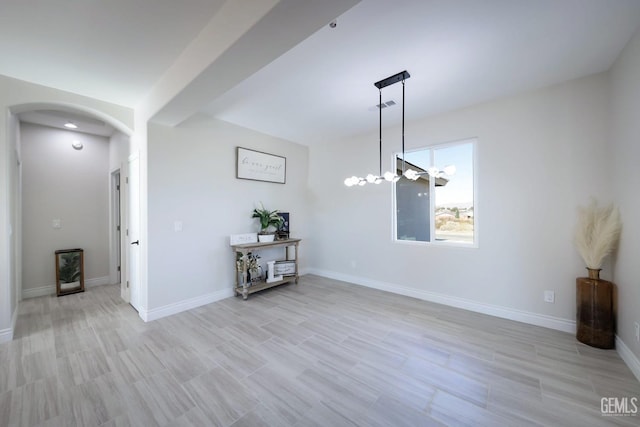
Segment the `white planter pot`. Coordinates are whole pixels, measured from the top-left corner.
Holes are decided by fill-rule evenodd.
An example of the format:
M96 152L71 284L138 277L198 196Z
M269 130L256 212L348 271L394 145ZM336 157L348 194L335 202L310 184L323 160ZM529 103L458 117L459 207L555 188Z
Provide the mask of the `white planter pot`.
M275 238L275 234L258 234L258 241L261 242L273 242Z

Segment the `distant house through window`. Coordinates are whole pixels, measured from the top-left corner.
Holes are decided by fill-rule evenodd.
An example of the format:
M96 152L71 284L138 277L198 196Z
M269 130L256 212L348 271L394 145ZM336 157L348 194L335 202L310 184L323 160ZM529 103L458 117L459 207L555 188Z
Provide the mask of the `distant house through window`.
M403 170L412 169L418 173L418 178L413 180L402 177L395 185L395 239L401 241L436 242L444 242L468 245L474 245L476 241L474 231L476 226L475 209L475 186L474 171L476 139L427 147L406 153L404 163L401 155L396 156L396 169L400 176Z

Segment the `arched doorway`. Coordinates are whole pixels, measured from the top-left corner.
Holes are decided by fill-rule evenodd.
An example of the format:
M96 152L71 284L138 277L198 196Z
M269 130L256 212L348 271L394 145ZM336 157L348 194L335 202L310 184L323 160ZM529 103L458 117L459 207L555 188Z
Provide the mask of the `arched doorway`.
M17 298L42 295L51 293L53 284L40 281L25 282L25 265L30 261L24 258L25 246L33 246L33 234L25 241L24 225L25 215L23 208L23 156L21 144L21 126L28 126L33 135L33 127L42 127L60 133L66 132L71 136L76 132L79 140L86 139L92 134L94 139L108 140L108 167L104 177L104 188L108 189L106 213L108 217L108 274L102 274L98 277L89 277L88 283L94 285L112 283L121 278L121 296L128 301L129 293L127 282L129 250L126 235L129 213L129 201L120 181L126 182L128 173L128 162L132 130L121 122L104 113L87 107L60 103L30 103L9 107L9 113L17 124L16 129L9 137L14 139L16 162L16 168L12 182L12 191L15 195L12 209L19 225L13 232L11 245L12 255L10 268L18 289ZM47 221L51 229L63 229L65 223L57 212L51 212ZM62 127L67 122L79 124L78 128L69 130ZM78 147L65 147L71 150L83 150L81 142ZM40 216L39 221L43 222L44 217Z

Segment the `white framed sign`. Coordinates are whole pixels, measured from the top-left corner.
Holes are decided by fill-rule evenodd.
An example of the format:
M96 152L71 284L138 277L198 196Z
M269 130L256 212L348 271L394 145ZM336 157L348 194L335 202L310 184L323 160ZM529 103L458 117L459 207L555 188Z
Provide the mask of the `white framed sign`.
M246 234L242 234L230 235L230 245L234 245L254 243L258 242L258 240L257 233L244 233Z
M285 184L286 178L286 158L284 157L261 152L240 147L237 147L237 159L236 178Z

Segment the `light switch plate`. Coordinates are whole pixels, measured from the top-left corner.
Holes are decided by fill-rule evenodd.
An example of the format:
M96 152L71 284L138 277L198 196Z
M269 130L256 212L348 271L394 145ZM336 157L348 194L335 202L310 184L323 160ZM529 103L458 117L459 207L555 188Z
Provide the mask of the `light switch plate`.
M544 290L544 301L548 303L554 303L555 301L555 292L550 290L546 290L545 292Z

